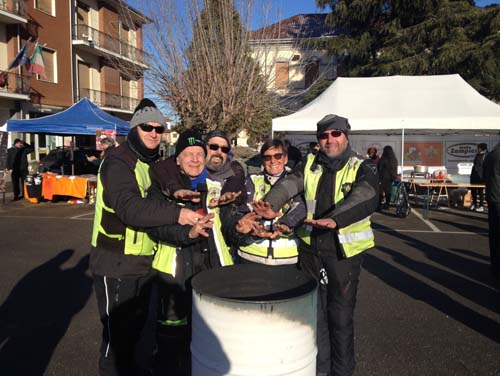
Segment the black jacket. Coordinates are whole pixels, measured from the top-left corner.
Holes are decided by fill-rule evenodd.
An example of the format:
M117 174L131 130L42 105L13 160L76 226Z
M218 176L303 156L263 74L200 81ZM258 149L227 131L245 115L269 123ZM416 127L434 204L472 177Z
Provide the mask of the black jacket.
M156 242L163 242L175 247L180 248L183 253L182 259L188 260L184 265L189 265L190 270L181 270L182 274L187 278L195 273L205 269L220 266L216 245L212 233L209 238L201 237L193 239L189 238L190 225L171 224L152 228L147 230L149 236ZM164 189L169 179L167 172L171 173L172 164L167 160L156 163L152 170L152 185L148 192L148 199L160 202L170 202L178 205L169 198ZM195 203L190 201L182 201L181 203L184 207L195 211L202 210L206 213L206 207L204 202ZM178 172L179 182L183 184L176 189L191 189L191 183L189 177ZM204 260L205 265L196 265L195 261L188 261L190 260ZM201 257L202 254L206 254L206 257Z
M382 156L378 162L378 170L381 182L393 182L397 180L397 158L386 157Z
M488 202L500 203L500 143L489 153L488 153L484 161L484 180L486 184L486 198Z
M322 165L324 171L320 179L316 193L316 202L315 219L324 218L331 218L335 220L339 229L361 220L372 214L378 205L379 196L378 191L379 180L376 165L370 160L365 160L358 169L355 181L341 205L337 207L333 199L336 175L337 171L343 168L354 153L348 147L345 152L336 159L328 161L326 157L320 153L315 157L315 161L311 167L312 171L316 168L316 164ZM277 183L265 198L276 212L290 197L303 193L304 189L304 166ZM314 229L312 233L311 247L301 242L301 250L322 253L326 255L334 255L341 257L337 231Z
M474 184L475 183L482 183L484 182L483 171L483 164L485 159L486 153L487 155L486 151L481 152L477 153L474 159L472 170L471 169L470 183Z
M27 155L34 151L34 147L31 145L23 142L24 146L22 148L18 148L14 146L8 149L7 154L7 169L12 170L13 173L18 174L22 174L26 175L28 172L28 164Z
M154 200L142 197L135 177L134 168L135 164L142 156L131 149L127 143L123 143L117 148L108 153L102 163L99 174L100 180L104 190L103 197L105 204L115 210L115 215L124 226L141 229L177 222L181 209L171 202ZM92 247L90 263L92 272L97 275L103 275L114 277L145 275L151 270L152 256L140 256L126 255L122 252L117 252L104 245Z

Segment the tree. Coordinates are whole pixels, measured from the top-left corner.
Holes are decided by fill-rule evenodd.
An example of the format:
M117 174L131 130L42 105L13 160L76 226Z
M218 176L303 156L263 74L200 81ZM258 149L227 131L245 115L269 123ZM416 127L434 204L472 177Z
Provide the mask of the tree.
M476 7L473 0L416 0L412 1L400 0L317 0L318 6L331 8L328 21L344 32L341 36L330 41L325 46L331 53L342 58L341 70L345 76L379 76L400 74L405 75L432 75L458 73L482 94L498 102L500 99L500 6L492 6L485 8Z
M257 138L261 138L268 134L273 112L277 106L275 99L267 91L267 77L263 76L257 62L250 57L248 24L250 19L252 2L241 1L241 9L237 10L232 0L187 0L182 2L173 0L154 0L142 2L141 6L152 19L147 31L147 49L151 51L150 68L146 75L150 91L170 105L181 121L178 130L194 127L206 132L216 128L225 130L233 136L242 129L248 129L251 135Z

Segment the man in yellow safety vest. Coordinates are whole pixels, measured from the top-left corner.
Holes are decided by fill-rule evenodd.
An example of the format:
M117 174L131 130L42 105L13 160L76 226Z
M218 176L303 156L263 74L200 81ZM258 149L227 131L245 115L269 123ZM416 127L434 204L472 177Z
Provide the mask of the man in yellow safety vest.
M278 211L290 197L303 193L307 208L307 218L298 232L299 240L299 267L319 281L317 338L318 344L317 375L352 375L355 369L353 316L363 252L374 247L374 236L371 228L370 217L378 205L378 178L376 165L370 160L360 160L350 148L348 136L350 126L348 119L335 115L327 115L317 123L317 136L321 151L317 155L309 154L307 161L303 167L276 184L266 197L266 202L257 202L253 204L255 213L268 219L279 216Z

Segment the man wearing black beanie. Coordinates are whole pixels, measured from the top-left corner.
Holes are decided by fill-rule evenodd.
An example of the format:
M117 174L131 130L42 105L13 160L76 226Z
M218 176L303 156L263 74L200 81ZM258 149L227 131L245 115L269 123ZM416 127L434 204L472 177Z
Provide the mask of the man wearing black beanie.
M354 329L353 318L363 253L374 246L374 238L369 218L378 205L378 178L376 166L371 159L360 160L350 148L348 136L351 127L347 118L331 114L326 116L317 123L317 136L320 149L317 155L309 154L304 166L282 180L278 181L266 197L266 203L260 202L254 204L256 213L270 219L279 215L277 211L292 197L303 193L307 204L307 219L298 231L299 241L299 267L319 282L317 342L318 346L317 365L317 375L351 376L355 368L354 345Z
M101 321L103 325L103 335L100 352L99 369L100 375L135 375L140 373L140 366L135 363L136 347L146 321L149 302L154 242L149 237L144 229L150 227L176 223L183 224L195 224L200 215L188 209L182 209L170 202L146 199L146 193L151 184L149 169L152 163L157 160L161 136L165 129L164 117L153 102L148 99L143 99L136 108L130 123L131 128L127 141L106 155L99 170L90 263Z

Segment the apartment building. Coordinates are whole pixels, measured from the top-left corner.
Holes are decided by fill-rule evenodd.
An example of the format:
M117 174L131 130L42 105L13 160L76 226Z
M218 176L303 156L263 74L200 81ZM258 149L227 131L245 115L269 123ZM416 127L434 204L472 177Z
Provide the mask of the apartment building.
M259 62L263 74L267 79L269 90L279 95L287 108L296 109L301 107L300 97L317 79L334 80L337 76L337 59L333 56L328 56L326 52L318 47L316 43L322 39L335 37L337 32L334 28L326 24L326 14L299 14L252 32L250 43L253 57Z
M7 72L7 68L16 55L20 47L19 33L22 27L26 26L28 22L27 4L26 1L10 0L0 0L0 127L5 128L6 121L17 113L20 109L20 103L30 100L30 81L26 76L21 74L21 69L15 68Z
M0 126L9 118L33 118L52 114L66 109L84 97L111 114L126 120L130 119L135 107L144 94L144 85L143 74L148 67L145 61L142 27L151 21L147 17L118 0L0 0L0 10L3 2L15 4L8 9L19 10L20 15L12 14L10 23L6 24L0 13L0 52L7 51L6 57L1 53L0 70L5 69L21 47L29 41L28 55L32 54L36 41L41 45L46 75L30 75L26 65L19 68L19 81L26 82L27 86L19 85L24 92L10 94L9 108L0 102ZM36 159L42 154L64 142L61 137L46 135L25 135L31 142L35 142L37 152ZM76 136L76 145L89 146L95 143L95 136ZM0 101L4 100L0 88Z

